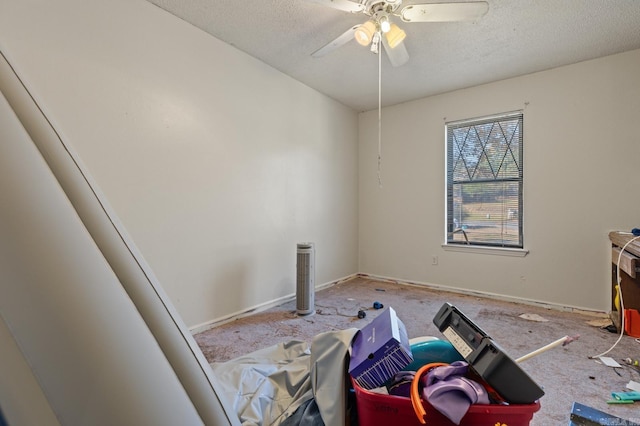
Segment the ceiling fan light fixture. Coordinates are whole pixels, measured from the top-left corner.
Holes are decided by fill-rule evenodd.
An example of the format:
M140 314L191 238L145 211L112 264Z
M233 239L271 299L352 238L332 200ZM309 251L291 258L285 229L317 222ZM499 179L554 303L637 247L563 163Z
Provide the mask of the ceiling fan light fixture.
M394 23L390 25L389 31L385 33L385 37L390 48L394 48L397 46L405 39L406 35L405 31L403 30Z
M357 42L363 46L367 46L371 43L373 36L376 31L376 25L371 19L358 27L355 32L354 36Z
M380 30L384 33L390 32L389 31L391 27L391 24L387 16L385 15L384 15L380 17L378 23L379 21Z

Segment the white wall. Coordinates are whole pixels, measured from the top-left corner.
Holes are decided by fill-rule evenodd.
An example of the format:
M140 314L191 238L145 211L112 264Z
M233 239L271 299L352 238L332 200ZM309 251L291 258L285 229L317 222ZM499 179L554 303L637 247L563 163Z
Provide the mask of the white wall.
M383 187L377 187L377 112L356 113L141 0L111 2L61 0L37 3L5 1L0 16L0 46L64 139L75 147L188 324L195 327L295 293L295 243L315 240L317 251L317 284L327 283L359 271L382 276L592 309L607 309L609 296L609 259L607 231L636 227L640 202L632 194L639 175L637 161L640 148L633 125L640 111L640 52L636 51L386 108L383 113ZM447 252L440 248L444 238L444 122L524 108L525 115L525 246L531 253L523 258ZM439 266L430 265L433 256L439 256Z
M640 141L638 130L640 109L640 50L626 53L397 105L383 110L382 139L382 188L377 185L377 110L360 115L360 156L359 177L360 197L359 264L361 272L415 282L504 295L509 297L605 311L610 308L610 245L607 235L610 230L629 230L640 225L640 199L637 186L640 179ZM444 122L524 109L524 245L530 252L525 258L443 251L445 212L445 157ZM432 266L432 256L439 256L439 265Z
M189 326L210 322L295 293L295 243L302 241L316 242L316 284L324 284L357 272L357 113L142 0L89 1L79 0L58 0L54 2L4 2L0 22L0 47L62 136L77 151Z

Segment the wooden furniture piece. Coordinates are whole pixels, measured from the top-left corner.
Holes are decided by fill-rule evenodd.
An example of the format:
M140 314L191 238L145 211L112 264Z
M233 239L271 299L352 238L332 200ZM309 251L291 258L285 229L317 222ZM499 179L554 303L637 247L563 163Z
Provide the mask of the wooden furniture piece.
M619 328L620 320L620 313L616 302L617 298L617 270L618 260L620 260L620 275L621 281L620 285L622 292L624 308L640 310L640 239L630 242L634 237L631 233L615 232L609 232L609 238L612 244L612 272L611 305L612 311L611 318L615 325ZM620 254L623 247L627 246L621 254Z

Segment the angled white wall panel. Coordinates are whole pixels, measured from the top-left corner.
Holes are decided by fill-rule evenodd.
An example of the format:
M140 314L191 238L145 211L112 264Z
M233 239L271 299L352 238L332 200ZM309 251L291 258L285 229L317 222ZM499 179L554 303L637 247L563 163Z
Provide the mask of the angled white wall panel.
M6 325L0 315L0 365L0 409L6 421L11 420L9 425L23 425L56 426L60 425L30 366L27 362Z
M0 316L32 372L57 419L62 425L81 425L204 424L156 341L76 212L28 134L4 97L0 101L0 230ZM0 395L20 389L20 384L2 382ZM2 370L19 365L18 361L2 359ZM7 415L15 416L15 406L7 406L6 401L0 401ZM11 344L3 333L3 343Z

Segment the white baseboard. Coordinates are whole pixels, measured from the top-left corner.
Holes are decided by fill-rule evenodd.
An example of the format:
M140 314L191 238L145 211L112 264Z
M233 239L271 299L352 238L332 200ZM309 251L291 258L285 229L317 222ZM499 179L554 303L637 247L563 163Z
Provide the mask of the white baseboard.
M362 273L354 273L354 274L329 282L315 286L315 290L318 291L357 278L365 278L402 285L416 286L426 288L437 291L444 291L459 294L479 297L534 306L566 312L571 312L600 317L609 317L607 312L576 306L558 304L542 301L511 296L507 296L495 293L459 288L425 282L406 280L391 277ZM294 300L296 295L293 293L243 310L190 327L189 329L192 334L197 334L246 316L261 312L288 302Z
M504 295L495 293L459 288L431 283L398 279L392 277L380 276L371 274L357 273L358 277L393 283L403 285L422 287L438 291L442 291L491 299L516 303L567 312L579 313L594 316L608 316L607 312L597 310L583 307L559 304L549 302Z
M258 313L294 300L297 294L293 293L253 306L243 310L189 327L189 331L194 335L222 325L243 317ZM355 273L342 278L315 286L315 291L319 291L350 280L359 276L359 274Z

